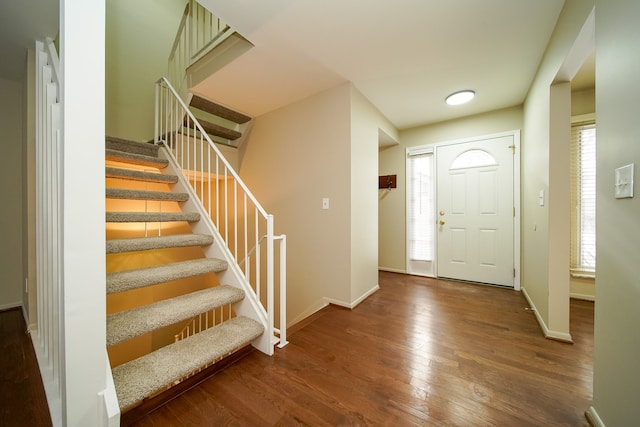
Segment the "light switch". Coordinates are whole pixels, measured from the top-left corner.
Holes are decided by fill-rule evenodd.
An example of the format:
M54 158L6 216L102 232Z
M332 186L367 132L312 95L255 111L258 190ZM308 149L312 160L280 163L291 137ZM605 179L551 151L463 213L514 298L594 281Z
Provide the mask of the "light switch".
M615 198L629 198L633 197L634 169L634 164L628 164L630 165L623 166L615 170Z
M326 210L329 209L329 198L323 198L322 201L322 209Z
M543 189L539 191L539 199L538 197L539 206L544 206L545 201L544 198L544 189Z

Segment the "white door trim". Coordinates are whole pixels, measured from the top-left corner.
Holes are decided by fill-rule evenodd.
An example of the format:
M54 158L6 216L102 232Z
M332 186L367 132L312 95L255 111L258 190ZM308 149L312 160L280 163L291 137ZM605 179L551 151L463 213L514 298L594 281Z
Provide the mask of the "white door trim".
M436 273L437 257L437 240L434 240L433 256L433 260L425 263L422 270L415 268L410 258L410 239L411 227L408 219L411 206L411 194L412 188L410 172L410 157L425 154L430 154L433 158L434 181L433 188L434 196L436 191L435 172L435 151L434 146L407 147L405 150L405 240L405 272L408 274L418 275L428 277L437 277ZM433 209L435 218L435 196ZM437 234L436 232L433 239L437 239Z
M521 145L520 134L520 129L491 134L433 143L408 148L407 151L415 152L423 150L433 149L434 153L434 161L437 168L437 147L471 142L475 141L507 136L512 136L514 143L513 188L513 205L515 209L514 225L513 262L515 273L513 289L520 291L521 287L521 203L520 199L521 189L521 164L520 149ZM434 270L437 278L437 249L436 251ZM436 239L439 237L436 232ZM408 246L408 238L406 243Z

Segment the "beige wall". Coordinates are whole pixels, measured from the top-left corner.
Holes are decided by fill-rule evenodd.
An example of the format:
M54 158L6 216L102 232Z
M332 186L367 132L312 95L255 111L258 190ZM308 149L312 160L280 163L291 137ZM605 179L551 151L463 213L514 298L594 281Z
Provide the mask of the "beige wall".
M571 98L571 115L574 116L595 113L595 88L576 91L572 91Z
M562 68L593 6L593 1L567 0L524 104L524 113L522 167L522 288L535 307L538 318L543 324L546 333L562 339L569 339L569 305L568 264L563 257L552 258L551 249L568 255L569 241L563 237L558 241L551 235L553 227L560 226L564 218L569 218L568 205L564 200L567 183L564 169L568 169L568 164L562 165L559 157L550 163L552 153L563 155L565 147L550 145L555 142L564 143L558 133L558 123L552 123L551 116L559 112L551 109L552 92L551 87ZM538 206L538 194L541 189L547 196L545 206ZM554 93L554 99L566 101L566 95ZM556 221L549 227L551 218ZM570 115L567 110L566 117Z
M399 272L406 272L406 218L405 149L409 147L431 144L519 129L522 129L522 107L519 106L441 123L408 129L400 132L400 144L380 151L379 156L379 175L397 174L397 188L388 192L380 192L379 209L379 265L381 269Z
M345 84L310 97L257 118L245 149L239 174L268 212L274 214L276 234L287 234L288 324L295 323L326 305L325 297L338 301L348 302L350 298L351 262L351 207L350 84ZM322 210L322 201L325 197L330 199L330 209Z
M3 202L3 210L0 216L0 234L2 241L0 248L0 310L21 305L23 285L22 247L23 190L20 183L23 175L22 161L23 149L23 107L23 88L21 82L0 79L0 129L2 129L2 154L0 158L0 198Z
M154 83L161 77L167 75L167 61L184 9L186 0L109 0L106 4L106 135L139 140L149 140L153 137L154 127Z
M378 165L378 149L379 129L390 135L398 134L393 125L361 94L352 85L351 92L351 229L351 285L350 304L358 302L371 292L378 288L378 191L377 187Z
M640 160L640 146L637 129L640 88L637 83L640 63L637 46L640 34L637 18L640 14L640 3L621 0L596 0L596 105L598 125L597 166L597 263L595 323L594 385L593 406L605 426L637 425L638 389L640 374L637 363L640 358L640 335L637 330L640 323L640 283L638 269L640 262L640 198L638 188ZM635 163L636 196L631 199L614 199L614 169L630 163Z
M243 151L240 174L267 211L275 215L275 233L287 235L288 324L296 323L329 303L353 307L378 288L377 264L377 223L378 130L382 128L388 135L396 136L398 131L348 82L257 118L249 140ZM322 210L322 198L329 198L330 209Z

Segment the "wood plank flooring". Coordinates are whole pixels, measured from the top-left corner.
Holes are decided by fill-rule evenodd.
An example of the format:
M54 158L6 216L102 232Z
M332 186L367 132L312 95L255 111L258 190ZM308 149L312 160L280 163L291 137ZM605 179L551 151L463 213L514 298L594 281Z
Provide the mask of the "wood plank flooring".
M0 312L0 426L23 426L38 427L51 426L52 424L37 361L30 337L27 333L23 315L21 309L17 308Z
M352 310L330 306L315 315L313 319L290 336L290 344L270 358L256 352L138 421L135 426L339 426L344 425L407 426L415 425L452 426L588 426L584 415L592 400L593 303L571 300L571 329L574 345L544 339L521 293L506 289L381 272L379 277L380 290Z

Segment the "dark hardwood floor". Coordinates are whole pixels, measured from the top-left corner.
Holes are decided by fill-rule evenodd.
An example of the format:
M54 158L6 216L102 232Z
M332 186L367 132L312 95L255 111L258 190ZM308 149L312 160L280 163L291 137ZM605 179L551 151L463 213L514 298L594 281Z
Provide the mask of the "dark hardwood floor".
M138 421L135 426L193 426L356 425L559 426L588 426L584 414L592 401L593 303L571 300L571 330L575 343L569 344L544 339L532 313L528 311L521 293L505 289L380 272L380 289L352 311L331 306L311 317L290 336L290 344L271 358L256 352ZM51 423L34 353L20 310L0 311L0 426L47 426Z
M138 421L135 426L191 426L358 425L555 426L588 426L584 414L592 400L593 303L571 300L571 329L574 345L544 339L533 314L525 309L526 303L521 293L501 288L452 282L381 272L379 281L381 289L353 310L326 307L290 337L290 344L270 358L256 352Z
M0 426L28 426L32 427L51 426L52 424L37 361L30 337L26 331L26 327L21 309L17 308L0 312Z

